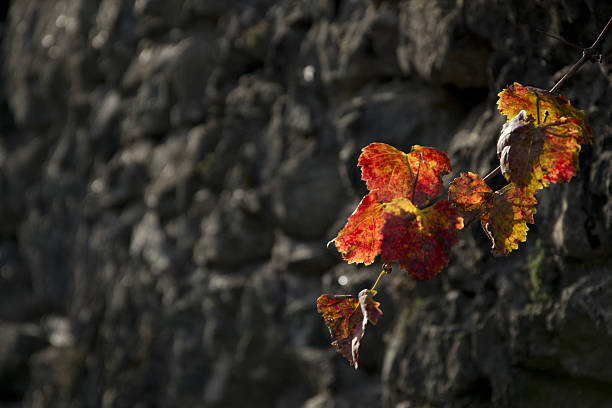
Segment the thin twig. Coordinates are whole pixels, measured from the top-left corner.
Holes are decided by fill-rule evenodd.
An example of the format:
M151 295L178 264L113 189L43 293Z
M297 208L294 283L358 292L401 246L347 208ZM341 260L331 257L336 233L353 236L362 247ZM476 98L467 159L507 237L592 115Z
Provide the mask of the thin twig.
M603 41L608 32L612 26L612 17L611 17L606 25L593 44L590 48L593 49L597 48Z
M576 72L588 61L592 61L596 54L595 53L596 49L601 45L612 25L612 16L608 22L595 41L592 45L588 48L583 49L583 53L581 57L568 71L549 91L551 94L559 90L560 87Z
M563 43L574 48L579 50L583 50L583 48L575 44L568 41L561 37L544 31L539 29L535 29L539 32L545 35L562 42Z
M582 67L587 60L586 54L583 53L582 57L578 60L558 82L549 90L549 93L553 93L559 89L565 82L568 78L572 76L578 69Z

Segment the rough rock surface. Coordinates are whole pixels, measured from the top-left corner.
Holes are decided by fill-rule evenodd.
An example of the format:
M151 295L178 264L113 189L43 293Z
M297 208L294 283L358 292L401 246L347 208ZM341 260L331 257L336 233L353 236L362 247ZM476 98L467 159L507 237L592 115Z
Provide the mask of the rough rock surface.
M563 87L563 93L585 111L595 133L594 144L581 150L581 172L570 183L540 192L538 211L526 243L504 260L493 258L477 225L464 233L447 269L431 282L416 282L397 272L384 282L379 295L384 316L363 338L359 371L354 371L329 345L330 339L314 303L320 293L356 293L374 280L378 269L345 265L325 244L341 227L365 190L355 163L361 148L372 141L388 142L403 150L417 144L449 150L455 174L469 169L483 175L496 166L495 143L503 119L495 111L496 93L513 81L548 89L581 53L537 31L542 30L588 46L612 14L609 1L299 0L12 0L0 5L1 76L0 83L0 405L11 407L310 407L612 407L612 126L612 69L610 63L588 64ZM612 51L612 34L604 45L604 55Z

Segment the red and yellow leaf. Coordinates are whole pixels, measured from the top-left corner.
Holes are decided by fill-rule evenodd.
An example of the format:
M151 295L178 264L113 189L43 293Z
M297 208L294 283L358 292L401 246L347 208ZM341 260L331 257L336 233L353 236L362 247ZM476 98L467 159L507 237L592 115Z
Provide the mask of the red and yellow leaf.
M532 115L535 119L536 126L552 123L564 122L553 130L555 133L562 134L566 137L573 137L580 144L590 143L593 138L593 133L590 127L586 124L584 111L575 108L562 96L554 96L545 90L524 86L515 82L498 94L499 98L497 103L499 111L506 116L508 122L517 115L521 110L525 110L528 115Z
M528 228L527 223L534 223L533 215L535 214L537 201L533 194L527 190L518 188L514 184L510 184L494 193L492 198L482 207L481 218L482 226L492 242L492 253L496 256L504 256L513 250L518 248L518 243L526 240Z
M387 204L382 217L386 220L382 230L383 239L381 253L383 262L391 262L398 261L401 267L409 273L419 279L431 279L448 264L450 248L458 242L458 235L457 230L463 228L463 220L449 201L441 200L429 207L421 210L414 206L410 200L403 198L398 198Z
M372 300L377 291L365 289L359 293L358 297L347 295L321 295L317 300L317 311L322 314L331 335L335 340L332 343L336 348L349 362L356 370L358 366L359 347L361 339L364 334L366 325L369 320L374 326L377 322L382 312L378 307L380 303Z
M451 169L450 162L446 153L435 149L416 145L412 148L411 152L407 154L389 145L382 143L373 143L363 148L357 164L362 167L362 178L366 183L368 190L378 192L378 197L381 202L388 202L396 198L410 198L414 204L418 206L426 205L430 200L438 195L442 188L442 176L449 173Z
M498 142L497 150L502 172L510 182L516 183L517 187L526 189L532 192L547 186L551 183L566 182L575 174L578 168L578 157L581 147L576 138L566 133L552 122L548 125L535 126L533 117L524 111L520 111L516 116L504 125ZM562 123L566 119L560 119Z
M493 195L493 190L477 174L470 172L460 174L460 177L454 179L450 184L448 192L449 201L455 205L459 209L463 212L470 212L477 211L490 200Z
M333 241L337 249L342 255L343 259L351 263L363 263L366 265L373 263L376 257L380 252L382 237L381 231L384 221L381 217L385 204L380 203L377 197L377 192L373 191L366 195L361 201L352 215L348 218L348 222Z
M513 250L518 248L518 242L525 242L528 229L527 223L534 223L533 215L536 211L535 206L537 202L532 192L528 189L520 188L512 183L495 192L475 173L465 173L451 182L449 189L449 200L460 210L464 212L476 212L480 217L482 226L492 242L492 253L496 256L504 256Z

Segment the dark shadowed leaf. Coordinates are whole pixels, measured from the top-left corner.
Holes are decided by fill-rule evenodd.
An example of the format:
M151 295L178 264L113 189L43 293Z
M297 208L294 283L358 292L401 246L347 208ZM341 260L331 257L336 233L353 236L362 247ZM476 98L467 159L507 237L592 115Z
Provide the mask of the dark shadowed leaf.
M520 188L532 192L547 186L551 183L568 182L578 169L578 157L581 147L576 138L566 135L560 127L553 124L536 126L533 117L524 111L520 111L515 117L504 125L498 142L497 151L502 171L506 178Z
M376 324L382 312L378 307L380 303L372 300L377 291L365 289L359 293L358 297L347 295L321 295L317 300L317 311L322 314L326 324L330 331L331 336L335 339L332 343L337 349L349 362L356 370L358 366L359 349L360 342L364 334L367 321Z
M407 199L398 198L387 204L383 214L385 221L382 232L383 238L381 253L383 262L399 262L401 268L419 279L431 279L448 264L450 248L458 242L458 229L463 228L463 220L449 201L441 200L429 207L421 210L416 207Z

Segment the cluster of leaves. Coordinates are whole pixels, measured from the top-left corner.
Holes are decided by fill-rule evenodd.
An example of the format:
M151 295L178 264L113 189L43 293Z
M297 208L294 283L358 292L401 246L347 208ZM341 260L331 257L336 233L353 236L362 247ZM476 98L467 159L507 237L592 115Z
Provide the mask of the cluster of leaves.
M504 256L518 247L518 242L525 242L528 229L527 223L534 223L533 215L536 211L536 192L552 183L568 182L578 169L578 156L582 144L590 143L594 136L584 119L584 112L575 108L562 96L552 96L547 91L524 86L515 83L501 92L497 103L500 113L506 116L507 120L502 129L497 145L497 154L500 161L501 170L509 184L494 193L479 176L469 172L452 181L449 190L449 198L463 214L470 213L479 215L484 230L492 242L492 254L498 256Z
M446 200L440 200L429 206L430 200L439 195L442 189L442 176L449 173L451 169L447 154L428 147L416 146L407 154L383 143L373 143L364 148L358 162L362 169L362 177L369 191L349 218L347 224L333 241L345 260L351 263L372 264L379 253L384 263L398 262L402 268L421 279L430 279L448 263L448 249L458 241L457 230L464 226L457 210Z
M396 262L413 277L426 280L433 278L448 264L450 248L458 242L458 230L463 229L464 221L479 217L484 231L491 241L493 256L505 256L527 239L528 223L533 223L536 210L536 192L552 183L567 182L577 172L580 145L592 142L593 132L584 120L584 112L575 108L564 97L552 95L547 91L525 86L515 83L499 93L498 110L507 117L496 147L502 173L509 184L494 192L479 175L471 172L463 173L449 184L448 199L436 199L442 191L442 177L452 171L447 153L416 145L408 154L383 143L372 143L363 149L358 161L368 191L333 242L347 263L372 264L379 254L385 265ZM373 298L375 290L361 291L358 297L321 295L318 300L318 308L335 340L333 344L356 369L358 362L358 347L368 320L375 324L381 312Z

